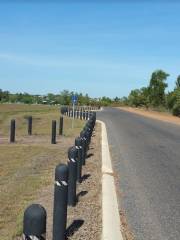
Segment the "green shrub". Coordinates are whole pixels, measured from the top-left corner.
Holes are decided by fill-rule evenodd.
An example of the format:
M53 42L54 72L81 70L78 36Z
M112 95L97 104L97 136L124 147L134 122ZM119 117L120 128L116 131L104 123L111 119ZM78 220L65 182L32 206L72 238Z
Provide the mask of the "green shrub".
M178 104L176 103L173 107L172 112L174 116L180 116L180 104Z

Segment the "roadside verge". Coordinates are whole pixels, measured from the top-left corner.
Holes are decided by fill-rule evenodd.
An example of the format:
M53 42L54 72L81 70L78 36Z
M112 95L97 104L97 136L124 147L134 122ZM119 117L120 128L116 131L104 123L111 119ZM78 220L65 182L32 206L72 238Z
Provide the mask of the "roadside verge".
M107 134L105 123L101 121L97 120L101 125L102 133L101 147L102 149L102 240L123 240L121 229L120 215L119 214L117 196L115 188L115 184L111 160L109 149Z
M180 125L180 118L176 116L172 116L171 114L164 112L159 112L150 110L140 109L142 108L125 107L117 107L117 109L118 109L129 112L140 115L144 117L153 119L169 123L174 123L172 124Z

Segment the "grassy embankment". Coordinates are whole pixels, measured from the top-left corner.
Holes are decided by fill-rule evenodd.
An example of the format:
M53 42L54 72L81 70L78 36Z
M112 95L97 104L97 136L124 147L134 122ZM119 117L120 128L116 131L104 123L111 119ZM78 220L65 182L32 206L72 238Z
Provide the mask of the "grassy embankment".
M24 209L35 200L37 196L42 189L53 183L55 166L60 163L67 163L67 151L68 147L74 144L74 138L78 135L84 124L84 122L79 120L75 120L74 129L71 128L71 119L65 117L64 122L64 136L57 136L57 145L51 145L51 120L59 120L60 113L58 107L39 105L30 105L0 104L0 233L1 239L6 240L13 239L13 237L22 232L22 222ZM11 144L9 142L9 129L10 121L12 118L16 119L16 142ZM26 117L30 115L33 117L33 136L27 136L27 122Z

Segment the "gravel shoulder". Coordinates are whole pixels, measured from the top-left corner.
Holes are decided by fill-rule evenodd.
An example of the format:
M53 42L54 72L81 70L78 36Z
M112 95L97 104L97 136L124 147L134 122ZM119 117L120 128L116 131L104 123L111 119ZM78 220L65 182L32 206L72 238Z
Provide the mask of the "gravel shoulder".
M101 133L101 125L96 123L95 131L88 153L88 157L86 160L86 164L83 168L83 172L82 173L83 179L82 183L77 185L77 197L78 201L76 207L68 207L67 230L67 239L72 240L92 240L96 239L97 240L101 238L102 227L101 204L101 155ZM35 202L41 204L46 208L47 214L47 240L51 240L52 238L53 200L54 184L53 186L53 182L49 187L43 189Z

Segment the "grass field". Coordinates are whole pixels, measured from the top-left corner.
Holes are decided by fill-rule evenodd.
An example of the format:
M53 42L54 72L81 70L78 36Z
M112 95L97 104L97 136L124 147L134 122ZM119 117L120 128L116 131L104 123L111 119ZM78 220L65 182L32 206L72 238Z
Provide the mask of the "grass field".
M70 118L64 118L64 132L63 136L57 136L57 144L53 145L51 143L51 124L52 120L56 120L59 122L60 113L58 107L41 105L0 104L0 109L0 239L5 240L11 239L22 232L22 222L24 209L35 200L38 194L44 188L53 183L55 166L60 163L67 163L67 151L70 146L74 144L74 138L78 136L84 124L84 122L80 120L75 120L73 130L72 127L72 123ZM14 118L16 121L16 142L9 144L9 130L10 120ZM31 115L33 118L33 136L27 136L27 116Z

